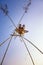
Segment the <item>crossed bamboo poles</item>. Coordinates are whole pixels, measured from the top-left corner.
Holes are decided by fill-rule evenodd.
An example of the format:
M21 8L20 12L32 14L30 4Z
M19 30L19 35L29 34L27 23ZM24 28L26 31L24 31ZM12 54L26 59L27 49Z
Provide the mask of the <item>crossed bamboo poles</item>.
M32 57L28 48L24 40L28 41L31 45L35 47L42 55L43 53L37 46L36 46L29 40L22 36L18 34L14 34L15 40L17 36L18 38L18 36L21 37L22 40L25 46L30 57L33 64L34 65L35 65L34 61ZM5 41L6 43L9 39L9 42L6 49L1 62L0 65L3 65L3 62L7 53L9 47L12 39L13 37L11 34L9 38L8 38L0 44L0 48L4 43L5 45ZM14 27L17 28L12 19L8 14L8 10L3 8L3 7L0 8L5 14L6 15L7 15ZM25 10L19 21L18 25L17 26L19 25L23 18L25 14L25 12L26 14L29 6L30 6L31 2L31 0L29 0L29 2L25 8L24 6ZM14 30L14 32L15 32L15 31Z

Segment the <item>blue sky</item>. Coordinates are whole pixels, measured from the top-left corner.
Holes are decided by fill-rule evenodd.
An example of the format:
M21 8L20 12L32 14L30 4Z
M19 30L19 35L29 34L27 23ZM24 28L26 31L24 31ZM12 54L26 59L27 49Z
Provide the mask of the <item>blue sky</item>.
M28 12L26 13L21 22L23 24L25 24L27 30L28 28L29 32L30 33L25 34L24 36L31 41L40 49L43 51L43 0L32 0L31 5L29 8ZM23 43L23 41L22 43L18 37L15 39L13 38L12 40L8 51L4 61L3 64L4 65L13 65L11 64L16 65L32 65L32 63L27 51ZM13 20L15 24L16 25L17 25L24 11L23 7L24 7L27 2L27 0L0 0L0 3L4 4L3 5L7 3L9 12L9 14ZM4 16L3 12L0 10L0 43L4 41L2 40L6 40L4 39L8 38L15 28L14 27L7 16ZM27 42L25 41L28 47L28 48L30 51L32 55L34 61L36 65L43 65L43 55L38 51L31 45ZM7 46L7 42L8 43L7 41L1 48L0 46L0 62L1 62L3 55Z

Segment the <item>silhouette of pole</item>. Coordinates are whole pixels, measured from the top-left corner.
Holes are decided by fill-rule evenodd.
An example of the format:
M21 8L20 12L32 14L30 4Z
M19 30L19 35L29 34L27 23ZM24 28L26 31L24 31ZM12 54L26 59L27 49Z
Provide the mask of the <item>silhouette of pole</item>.
M29 0L28 4L24 7L24 11L25 10L18 23L18 25L19 25L23 18L25 14L26 12L27 14L28 8L31 4L31 0Z
M15 28L17 28L12 19L9 15L7 15L10 20Z
M13 27L14 25L16 29L16 25L15 25L13 20L12 19L8 14L8 9L6 4L4 7L1 5L0 6L1 11L2 10L5 15L7 15L13 25Z
M24 42L24 44L30 57L33 64L34 65L35 65L35 64L31 55L29 50L28 49L28 48L23 38L24 37L21 37L23 42Z
M19 21L17 27L19 25L23 18L25 14L25 12L24 12Z
M23 37L23 38L36 48L42 55L43 53L37 46L36 46L30 41L27 39Z

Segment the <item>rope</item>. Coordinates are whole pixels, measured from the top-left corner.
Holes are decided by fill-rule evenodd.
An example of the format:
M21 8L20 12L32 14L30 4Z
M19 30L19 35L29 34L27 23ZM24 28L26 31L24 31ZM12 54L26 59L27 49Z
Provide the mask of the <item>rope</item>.
M28 53L30 57L33 64L34 65L35 65L33 59L31 55L25 42L23 39L23 37L21 37L23 41Z
M36 46L30 41L27 39L23 37L23 38L36 48L42 55L43 53L37 46Z
M12 36L9 42L5 52L0 65L2 65L5 58L7 52L10 45L10 43L12 39Z
M10 37L8 38L0 44L1 47L6 41L7 41L11 38Z

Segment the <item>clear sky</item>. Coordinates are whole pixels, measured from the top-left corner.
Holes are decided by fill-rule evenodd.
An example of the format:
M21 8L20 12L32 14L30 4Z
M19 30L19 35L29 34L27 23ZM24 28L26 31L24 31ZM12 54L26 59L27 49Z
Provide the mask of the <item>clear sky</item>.
M23 24L25 24L26 28L27 29L30 31L23 36L25 37L34 43L39 49L43 51L43 0L32 0L31 5L29 8L28 12L26 13L21 22ZM11 42L10 46L7 53L3 63L3 65L13 65L11 64L16 65L32 65L32 63L27 51L23 43L23 42L20 41L19 37L18 36L15 40L14 37ZM27 2L27 0L0 0L0 5L2 2L3 5L6 4L8 5L9 14L13 20L15 24L16 25L17 25L24 11L23 7L24 7ZM2 40L4 40L9 37L12 32L13 32L14 28L14 27L7 16L4 16L3 12L0 10L0 43L4 41ZM28 47L28 49L29 49L35 63L35 65L43 65L43 55L36 49L30 44L29 43L25 41ZM3 55L7 46L7 42L8 43L7 41L1 48L0 46L0 62L1 62Z

